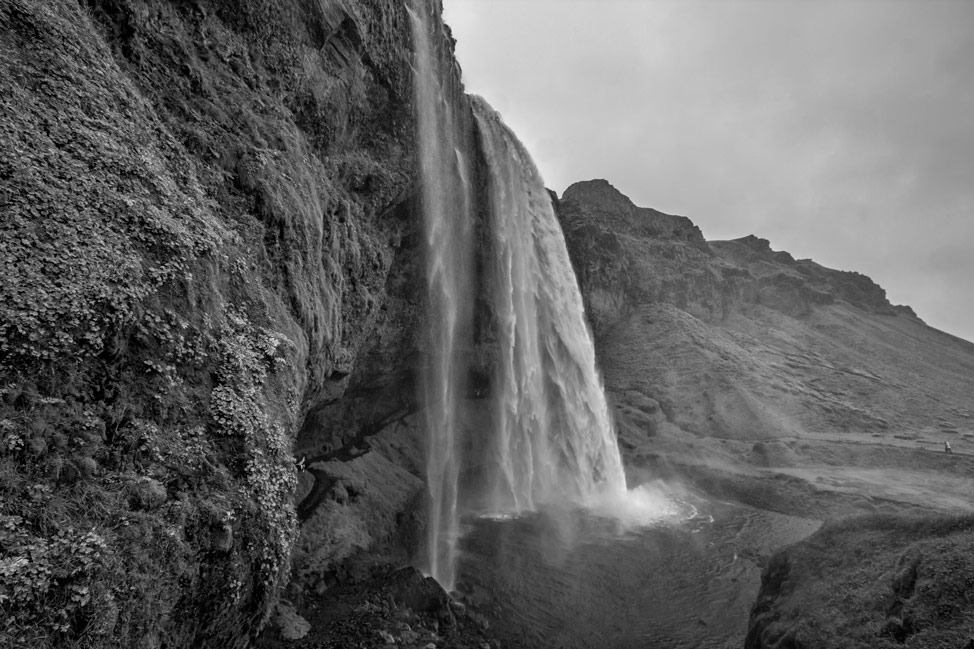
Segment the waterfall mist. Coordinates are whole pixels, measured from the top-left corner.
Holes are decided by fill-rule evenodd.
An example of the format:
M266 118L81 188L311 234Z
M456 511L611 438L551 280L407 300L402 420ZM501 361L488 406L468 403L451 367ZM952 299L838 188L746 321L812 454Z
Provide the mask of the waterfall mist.
M420 394L426 432L425 449L427 490L426 569L444 588L451 589L455 580L456 546L459 534L458 483L460 464L458 433L458 406L463 394L463 370L459 358L461 347L468 343L470 332L472 258L472 238L469 169L462 153L463 125L458 112L460 88L446 86L451 80L445 57L437 56L430 39L427 3L417 1L409 8L414 44L414 80L421 179L420 205L423 215L427 293L427 340Z
M488 200L491 258L488 262L498 349L492 391L495 407L495 420L487 465L489 492L484 504L492 512L519 512L534 509L538 504L563 503L593 505L606 499L624 498L626 488L624 472L601 381L596 369L594 347L584 316L583 303L559 223L541 176L526 149L482 98L471 97L488 173Z

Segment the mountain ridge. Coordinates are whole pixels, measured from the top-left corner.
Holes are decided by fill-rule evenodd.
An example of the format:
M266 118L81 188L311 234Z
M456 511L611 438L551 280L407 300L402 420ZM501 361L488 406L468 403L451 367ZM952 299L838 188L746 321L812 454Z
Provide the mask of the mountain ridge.
M908 306L892 306L881 287L861 273L828 269L810 260L795 260L788 252L772 250L768 241L752 234L735 240L707 242L691 220L637 207L605 180L575 182L556 203L603 364L608 389L655 375L651 396L672 412L708 412L703 420L681 415L696 431L736 430L737 424L718 424L723 408L717 403L727 397L769 427L773 424L761 413L769 409L779 414L771 419L804 430L847 429L856 421L871 432L893 425L890 418L922 429L924 416L915 416L892 396L910 391L897 365L919 368L958 404L971 384L963 377L974 376L974 344L925 325ZM664 339L678 336L669 349L683 348L683 355L665 353L653 364L650 331ZM867 399L865 405L842 398L837 373L849 377ZM682 365L721 368L720 357L736 360L722 370L693 372L676 379ZM857 335L856 326L867 327L869 334ZM633 357L647 355L637 368ZM653 365L668 368L664 374L652 369ZM623 340L638 351L626 352Z
M701 230L688 217L667 214L655 209L636 206L632 201L603 178L572 183L558 199L569 228L574 224L572 207L577 206L586 211L588 220L594 220L612 231L667 240L684 241L705 254L712 253L732 265L745 266L755 277L766 280L762 285L773 284L776 280L784 286L789 280L774 277L774 273L790 275L794 279L809 284L814 282L832 284L825 287L808 286L808 299L827 302L833 298L827 289L857 306L869 308L891 314L901 311L914 317L918 317L910 306L894 305L887 300L885 290L864 274L854 271L837 270L825 267L810 259L795 259L788 251L773 251L769 240L753 234L727 240L705 240ZM730 276L735 271L720 269Z

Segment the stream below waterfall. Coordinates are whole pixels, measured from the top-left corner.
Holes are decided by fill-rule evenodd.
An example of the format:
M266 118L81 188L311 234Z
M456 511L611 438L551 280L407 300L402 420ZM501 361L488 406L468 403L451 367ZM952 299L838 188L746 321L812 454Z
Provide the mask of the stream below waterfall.
M761 571L772 551L806 537L818 527L819 521L784 515L740 505L692 498L682 502L683 518L623 531L615 521L578 510L548 510L515 518L466 518L460 556L458 588L473 608L489 618L492 634L504 641L506 647L545 649L741 647L746 631L749 611L758 591Z

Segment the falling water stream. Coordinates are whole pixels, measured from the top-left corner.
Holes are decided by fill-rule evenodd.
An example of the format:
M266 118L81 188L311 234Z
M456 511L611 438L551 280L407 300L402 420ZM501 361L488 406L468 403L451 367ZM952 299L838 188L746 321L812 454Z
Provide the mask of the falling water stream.
M414 83L420 159L428 305L426 356L420 385L426 435L425 453L428 500L426 568L448 590L455 584L460 499L487 514L516 515L549 505L589 508L626 500L626 481L583 309L583 302L551 200L538 171L526 149L482 98L469 97L479 134L482 190L489 239L481 253L492 307L491 329L496 340L491 393L494 413L477 433L488 457L475 459L485 470L487 480L476 488L485 493L459 494L462 467L459 413L464 394L461 352L470 342L473 306L473 211L471 177L463 152L475 148L464 139L464 100L449 53L438 52L430 32L430 3L416 0L409 8L414 44Z
M645 483L628 490L579 290L551 199L527 150L481 97L464 97L447 40L430 32L436 0L408 0L414 47L413 61L427 290L426 349L420 384L428 507L424 567L446 590L454 590L490 618L493 631L509 645L533 649L608 647L730 647L742 644L747 610L756 593L760 563L774 544L790 543L811 532L816 522L688 496L658 483ZM490 313L480 322L481 344L491 351L491 412L469 408L464 381L473 340L474 286L486 287ZM479 223L480 249L474 250L474 219ZM472 434L461 440L461 427Z
M426 354L421 383L421 396L427 434L425 450L428 497L427 518L427 570L448 590L454 584L458 533L457 489L460 466L458 432L458 411L463 373L460 365L459 350L469 333L471 306L469 302L472 252L471 209L469 171L462 153L462 125L458 112L460 88L445 86L453 77L445 71L445 58L436 55L429 34L428 3L416 2L409 10L414 42L414 80L421 176L421 210L423 214L428 306Z
M627 486L577 282L548 191L527 150L482 97L464 97L450 51L430 33L432 2L413 0L408 8L414 40L414 75L427 286L427 341L420 393L426 438L425 461L428 504L425 569L448 590L455 585L461 502L480 515L511 517L551 507L565 509L580 508L640 525L667 515L667 504ZM477 151L478 194L486 239L477 252L491 307L488 319L492 351L491 412L475 429L477 457L461 458L461 449L472 446L460 438L460 416L464 401L465 350L471 345L474 304L474 193L465 152ZM463 473L475 465L483 479L462 480ZM467 129L476 126L480 147ZM468 106L472 108L474 124L470 124Z
M488 199L492 252L490 281L498 341L498 362L494 377L495 427L488 465L490 491L486 499L487 508L496 512L532 511L540 504L565 501L589 506L609 496L621 497L626 491L625 477L600 378L596 370L594 348L584 315L583 304L562 232L543 181L527 150L482 98L471 97L489 174Z

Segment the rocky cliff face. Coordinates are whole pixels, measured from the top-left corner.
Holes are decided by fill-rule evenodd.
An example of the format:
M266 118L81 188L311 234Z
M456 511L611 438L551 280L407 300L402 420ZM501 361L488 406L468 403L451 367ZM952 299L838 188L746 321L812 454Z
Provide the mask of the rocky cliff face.
M585 286L588 300L586 305L598 335L624 317L627 305L658 302L671 304L706 322L720 322L750 306L761 305L789 316L808 315L815 306L842 301L871 313L894 315L899 312L912 314L908 307L894 307L886 299L884 290L862 274L828 269L810 260L796 260L787 252L772 250L768 240L751 235L731 241L706 242L700 230L686 217L668 215L652 209L638 207L603 179L572 184L558 202L559 214L578 266L579 281Z
M3 646L245 646L264 624L287 576L298 529L292 502L297 471L291 452L298 432L309 461L366 455L346 467L347 477L325 511L334 537L302 540L295 558L307 573L321 572L344 553L386 535L420 484L406 469L417 448L406 436L392 437L384 457L354 444L412 410L411 362L422 297L417 284L412 193L415 169L409 31L405 6L395 0L273 1L1 0L0 5L0 437L0 635ZM338 476L308 479L304 491L336 487ZM372 499L387 507L366 520ZM388 476L378 487L361 474ZM307 519L317 511L312 498L301 515ZM443 50L452 47L448 33L439 29Z

